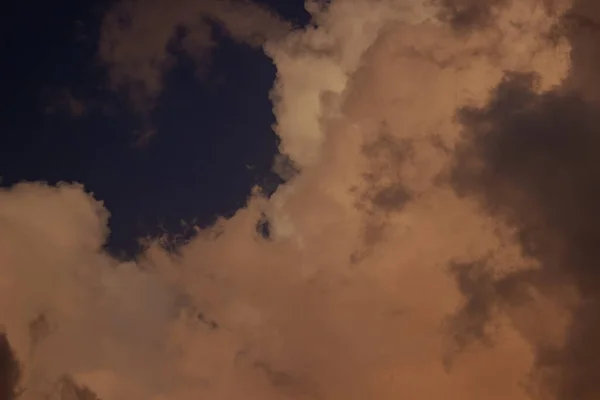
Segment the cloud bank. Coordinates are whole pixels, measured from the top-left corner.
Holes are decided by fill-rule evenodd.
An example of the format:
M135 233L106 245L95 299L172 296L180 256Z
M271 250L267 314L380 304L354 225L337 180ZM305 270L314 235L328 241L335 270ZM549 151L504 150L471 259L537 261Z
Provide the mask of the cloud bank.
M254 12L237 13L230 34L240 38L260 27L258 41L278 69L271 97L282 151L296 171L269 199L254 191L245 207L170 253L153 240L134 262L114 260L101 249L107 237L108 211L79 185L24 183L0 192L0 320L5 329L0 346L0 391L24 399L182 400L193 399L397 399L591 399L597 397L598 274L595 270L597 227L594 215L599 177L594 161L599 123L592 95L574 77L584 44L576 40L579 31L563 22L583 5L557 1L350 1L336 0L327 4L307 3L315 22L304 29L267 31ZM169 63L163 51L174 25L181 24L184 6L173 19L157 14L150 5L138 11L155 17L145 20L160 33L137 53L123 50L124 63L115 59L115 82L135 75L148 95L160 91L160 68ZM130 46L117 37L112 50ZM269 22L280 20L265 10Z

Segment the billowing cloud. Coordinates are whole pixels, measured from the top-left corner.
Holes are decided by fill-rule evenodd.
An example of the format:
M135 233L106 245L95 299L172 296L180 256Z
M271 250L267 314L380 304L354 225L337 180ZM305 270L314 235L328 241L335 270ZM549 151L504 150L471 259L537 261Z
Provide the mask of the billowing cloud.
M546 297L565 310L572 310L572 321L566 334L565 342L552 343L537 335L531 337L532 345L537 349L537 365L557 387L557 399L595 399L600 391L594 375L598 369L596 337L600 331L596 316L598 312L598 272L596 267L597 237L595 215L600 175L595 162L600 143L597 106L585 102L579 93L552 91L539 95L534 92L535 77L528 75L509 76L497 89L493 101L484 109L465 109L460 114L469 138L460 149L454 183L460 190L477 195L490 215L500 216L513 226L524 253L539 262L539 270L524 272L513 272L493 284L504 286L505 291L497 291L488 298L476 299L481 304L495 300L509 303L510 308L533 302L532 291ZM510 304L517 290L525 295L520 303ZM530 325L523 327L525 336L539 327ZM558 319L550 319L543 323L555 323Z
M592 399L595 392L596 274L593 268L595 231L593 212L596 178L594 163L596 113L569 78L575 39L555 34L571 5L563 2L514 1L494 2L477 12L482 22L459 28L446 12L475 6L475 2L337 1L324 5L309 2L315 25L264 38L265 53L274 60L278 72L272 95L283 156L288 158L289 179L269 199L252 192L244 209L203 231L172 254L154 240L134 262L115 261L101 249L107 234L108 212L78 185L22 184L0 192L0 318L21 370L22 398L36 400L51 392L57 398L99 398L104 400L241 399L506 399ZM147 53L164 62L165 33ZM148 87L160 90L160 75L152 75L156 85Z
M142 111L152 107L153 103L162 91L162 80L164 72L173 66L176 58L168 46L178 39L182 51L195 60L200 71L210 63L210 53L215 44L213 39L212 24L219 23L233 39L252 46L261 46L268 37L274 39L283 35L290 29L289 25L268 9L246 1L200 0L202 1L177 0L166 6L164 2L152 0L125 0L117 3L104 18L99 48L99 59L109 67L110 84L115 89L124 89L130 96L135 107Z

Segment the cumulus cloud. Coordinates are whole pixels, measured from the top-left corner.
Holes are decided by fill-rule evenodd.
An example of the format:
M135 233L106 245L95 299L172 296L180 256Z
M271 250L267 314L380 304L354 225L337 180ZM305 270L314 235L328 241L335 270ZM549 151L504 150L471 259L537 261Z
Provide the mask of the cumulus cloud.
M334 1L328 4L308 3L315 23L303 29L259 37L278 72L272 95L282 153L289 161L289 179L268 199L256 191L232 218L220 221L171 253L153 240L134 262L116 261L103 251L109 212L80 186L63 184L54 188L33 182L0 191L0 318L13 355L1 358L20 360L22 398L36 400L44 397L115 400L228 399L399 399L593 399L596 392L596 325L595 221L593 216L598 180L593 160L597 143L595 110L570 78L577 46L572 37L555 34L572 4L531 0L494 2L474 13L483 23L457 26L458 15L476 3L465 1ZM167 33L148 47L154 60L163 60ZM160 89L160 76L150 70L149 88Z

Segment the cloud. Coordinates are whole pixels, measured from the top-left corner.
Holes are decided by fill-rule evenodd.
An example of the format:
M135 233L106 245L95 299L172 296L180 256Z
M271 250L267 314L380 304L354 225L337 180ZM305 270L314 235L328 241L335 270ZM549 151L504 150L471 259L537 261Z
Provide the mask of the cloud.
M62 89L58 90L54 90L46 96L47 98L46 105L43 110L47 114L65 114L76 118L81 117L88 113L88 106L81 100L76 98L69 89Z
M11 400L17 398L19 392L20 370L20 366L18 360L16 360L9 342L3 333L0 337L0 393L4 399Z
M177 64L177 52L181 52L194 61L197 77L202 77L210 69L212 49L218 44L213 36L215 25L219 27L231 38L237 42L258 48L268 39L275 40L291 29L291 25L267 8L245 0L176 0L165 9L163 2L155 0L123 0L115 4L104 17L101 30L98 55L99 61L107 67L110 90L123 93L128 97L129 103L140 119L140 128L134 132L136 137L134 145L143 148L157 134L151 116L163 90L163 76Z
M490 0L486 1L468 0L442 0L437 3L441 6L441 11L440 15L441 19L447 21L457 30L467 30L480 28L493 21L493 15L497 8L505 5L507 0Z
M530 75L508 76L496 90L494 98L484 109L464 109L460 116L465 128L466 140L458 154L459 163L455 172L455 184L460 190L477 195L491 215L501 216L515 228L515 236L526 254L539 262L539 269L533 272L511 274L496 284L524 285L543 294L563 308L573 310L572 321L566 333L565 343L552 346L535 336L532 345L538 350L537 363L539 369L555 380L557 399L579 398L588 399L595 398L599 390L594 374L598 367L595 355L598 351L595 338L600 329L594 316L598 311L598 272L595 265L597 237L595 215L600 176L595 160L599 145L597 107L587 102L576 92L554 90L540 94L534 93L535 77ZM505 302L512 298L512 290L494 295ZM573 287L577 300L573 305L574 300L564 288Z
M156 239L134 261L122 262L103 252L109 212L79 185L21 184L0 193L0 320L22 368L23 399L37 400L44 395L96 396L102 400L225 399L385 399L408 398L511 399L546 398L562 400L572 393L591 399L592 381L586 373L596 364L582 354L594 354L590 337L597 332L584 324L594 312L594 271L589 268L595 235L592 216L595 113L590 105L567 88L572 42L552 35L570 4L543 7L535 0L502 3L486 16L486 23L465 31L440 18L443 10L427 1L337 1L325 6L309 3L316 24L278 36L265 35L264 50L278 68L272 98L289 180L268 199L253 191L245 207L170 252ZM163 34L154 49L164 49ZM591 303L577 303L587 295Z
M588 0L576 0L570 12L565 15L564 22L565 30L569 36L572 44L572 48L571 59L572 57L573 70L568 80L581 91L586 98L593 101L597 101L600 90L600 83L597 73L597 67L600 61L600 57L597 44L600 39L600 8L596 2Z
M113 89L123 89L129 96L134 107L139 111L147 111L152 108L162 90L162 75L173 66L176 60L169 46L178 39L180 49L196 61L199 72L210 64L210 52L216 44L213 38L213 24L219 24L235 40L253 46L261 46L267 38L275 38L284 34L291 27L268 9L247 1L229 1L205 0L199 1L177 0L165 8L163 2L152 0L126 0L117 3L106 15L103 21L98 55L101 61L108 66L110 83Z

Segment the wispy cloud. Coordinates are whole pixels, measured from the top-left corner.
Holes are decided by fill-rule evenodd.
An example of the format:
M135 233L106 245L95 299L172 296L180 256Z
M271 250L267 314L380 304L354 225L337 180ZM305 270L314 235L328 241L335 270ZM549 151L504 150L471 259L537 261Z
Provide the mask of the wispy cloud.
M113 83L117 86L135 83L144 102L157 97L162 87L161 73L170 63L166 47L175 25L194 26L201 14L228 26L233 36L264 49L279 71L271 94L282 151L294 171L269 199L252 192L245 207L170 252L153 240L134 262L117 261L101 250L106 237L108 212L79 186L24 184L0 192L0 316L8 339L23 367L23 399L37 399L68 377L79 388L87 387L103 400L284 398L365 399L589 399L595 398L597 274L594 270L596 171L593 161L597 142L595 106L582 96L570 74L580 68L570 54L581 46L573 37L556 35L556 28L572 5L534 1L498 2L477 11L485 23L457 27L443 12L476 6L473 2L369 1L335 1L323 7L310 3L315 25L296 30L251 4L243 14L226 3L197 5L196 13L180 4L166 10L127 3L107 20L107 59L113 63ZM198 38L195 53L202 58L211 41ZM123 27L117 15L133 16Z

